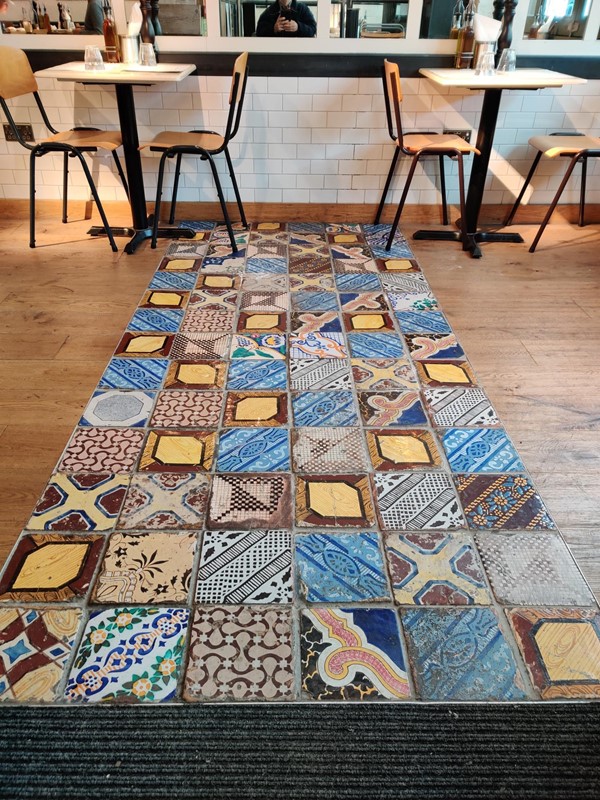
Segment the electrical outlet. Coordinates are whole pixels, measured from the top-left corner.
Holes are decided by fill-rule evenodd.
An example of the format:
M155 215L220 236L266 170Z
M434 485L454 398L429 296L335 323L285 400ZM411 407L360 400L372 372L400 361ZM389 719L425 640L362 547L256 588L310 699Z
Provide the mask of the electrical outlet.
M471 140L471 129L446 129L442 132L445 134L450 134L458 136L464 139L469 144Z
M31 124L18 124L16 126L20 133L23 140L27 142L34 142L33 130ZM17 141L17 140L12 129L9 124L4 124L3 127L6 141Z

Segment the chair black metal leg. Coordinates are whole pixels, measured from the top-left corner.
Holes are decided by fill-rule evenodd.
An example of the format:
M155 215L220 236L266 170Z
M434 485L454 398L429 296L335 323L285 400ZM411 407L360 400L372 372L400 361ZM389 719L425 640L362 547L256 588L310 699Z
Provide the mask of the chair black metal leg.
M68 163L69 153L64 151L63 156L63 186L62 209L62 222L67 224L68 218L67 212L68 196Z
M78 157L82 166L85 175L87 180L99 213L112 250L114 252L118 252L118 248L116 244L102 205L94 182L84 157L80 152L76 151L73 154Z
M585 199L587 176L587 159L584 155L582 159L581 188L580 192L579 215L579 226L583 227L585 224L584 218L585 214Z
M34 149L30 155L30 248L35 248L35 168L36 152Z
M462 154L459 152L457 155L458 168L459 190L460 209L461 217L460 221L463 250L468 249L468 237L466 211L465 193L464 170L464 162Z
M396 146L394 154L388 174L374 222L374 224L379 224L381 215L385 202L386 197L394 174L400 151L398 146Z
M128 185L122 166L121 162L116 152L113 149L112 153L115 164L122 184L126 195L129 200L129 192Z
M182 158L182 154L178 153L177 155L173 187L170 207L169 224L172 225L174 224L178 189Z
M511 225L517 210L521 202L527 188L534 174L542 155L540 150L536 155L533 162L524 184L504 224L507 226Z
M391 248L392 242L397 229L400 218L412 180L419 159L419 155L414 155L403 191L390 232L385 248L388 252Z
M173 157L174 154L169 154L169 151L165 151L162 155L160 160L157 183L157 188L154 211L153 218L152 228L151 249L156 249L162 197L162 191L165 167L167 158Z
M552 201L530 248L529 247L529 252L534 252L543 232L551 217L576 164L578 160L578 156L574 156L571 160L561 183Z
M235 176L233 166L227 146L224 151L234 191L243 226L247 228L248 226L244 211L240 194Z
M237 245L227 209L218 173L213 159L207 152L206 156L211 168L221 207L223 213L233 252L237 254L238 250Z
M440 179L440 187L442 203L442 225L448 225L449 223L447 201L445 176L444 159L444 155L439 155Z

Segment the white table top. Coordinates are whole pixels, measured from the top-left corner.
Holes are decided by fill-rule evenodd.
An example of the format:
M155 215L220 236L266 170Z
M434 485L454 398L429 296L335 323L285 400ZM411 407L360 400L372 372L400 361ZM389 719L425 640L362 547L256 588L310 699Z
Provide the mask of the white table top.
M490 77L475 76L475 70L444 68L434 69L424 68L419 70L422 75L437 84L443 86L473 89L532 89L558 87L568 84L582 84L587 83L586 79L576 77L545 69L518 69L512 72L497 73Z
M70 81L105 84L150 84L172 82L179 82L192 73L196 68L194 64L180 64L162 63L152 67L145 67L133 64L105 64L105 70L86 70L84 62L69 62L60 65L37 71L35 75L39 78L52 78L62 81Z

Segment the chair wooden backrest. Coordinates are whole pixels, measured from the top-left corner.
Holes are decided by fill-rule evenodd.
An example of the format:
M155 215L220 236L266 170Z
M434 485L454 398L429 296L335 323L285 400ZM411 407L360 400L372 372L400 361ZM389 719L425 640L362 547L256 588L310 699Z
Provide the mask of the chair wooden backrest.
M23 51L6 46L0 46L0 98L7 100L37 91L38 86L27 57Z
M243 103L246 87L248 72L247 62L249 53L245 52L238 56L234 64L232 79L229 98L229 112L226 129L224 136L226 143L236 135L238 131Z
M385 59L384 64L383 80L384 88L384 94L389 133L391 138L398 141L399 146L402 147L402 130L400 104L402 101L402 93L399 69L398 65Z

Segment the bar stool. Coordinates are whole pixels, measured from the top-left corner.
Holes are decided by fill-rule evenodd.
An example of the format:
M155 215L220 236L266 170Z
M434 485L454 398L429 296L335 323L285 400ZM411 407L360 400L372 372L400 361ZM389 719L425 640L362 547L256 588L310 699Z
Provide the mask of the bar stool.
M127 195L128 189L124 173L116 151L122 143L120 132L79 127L60 133L52 127L38 92L38 86L27 57L24 51L5 46L0 46L0 103L16 141L30 151L30 247L35 248L35 170L36 160L49 153L63 153L63 189L62 222L67 223L68 158L77 158L80 162L99 213L111 247L114 252L118 250L89 168L82 153L95 153L99 150L107 150L112 154L122 183ZM6 100L33 94L45 127L53 135L33 144L26 142L10 111Z
M219 177L213 156L224 153L243 225L247 227L247 223L228 148L228 144L238 132L248 73L247 63L248 53L243 53L235 61L229 98L229 110L225 133L221 135L212 131L198 130L183 133L171 131L161 132L150 142L141 146L140 150L146 148L162 153L159 167L153 225L151 247L156 248L157 234L160 215L162 191L166 160L176 156L176 163L169 222L173 225L181 164L183 155L195 155L208 162L211 168L219 200L229 235L233 252L237 252L237 246L226 205Z
M448 218L444 166L443 157L455 158L458 162L461 223L461 236L464 248L467 238L464 181L463 154L479 153L476 147L456 135L425 132L403 134L400 107L402 96L399 69L398 65L385 59L384 64L383 79L385 103L389 134L396 147L375 219L375 224L379 223L385 201L395 170L400 153L413 158L386 246L386 250L390 250L417 164L422 157L438 155L440 167L440 186L442 198L443 224L448 225Z
M578 225L584 227L586 181L587 177L587 158L595 158L600 156L600 138L579 134L568 134L554 133L549 135L535 136L529 139L529 144L538 150L524 184L506 221L507 226L512 224L517 209L543 155L549 158L564 157L570 159L566 172L540 226L529 251L533 253L552 215L576 164L580 161L582 166Z

